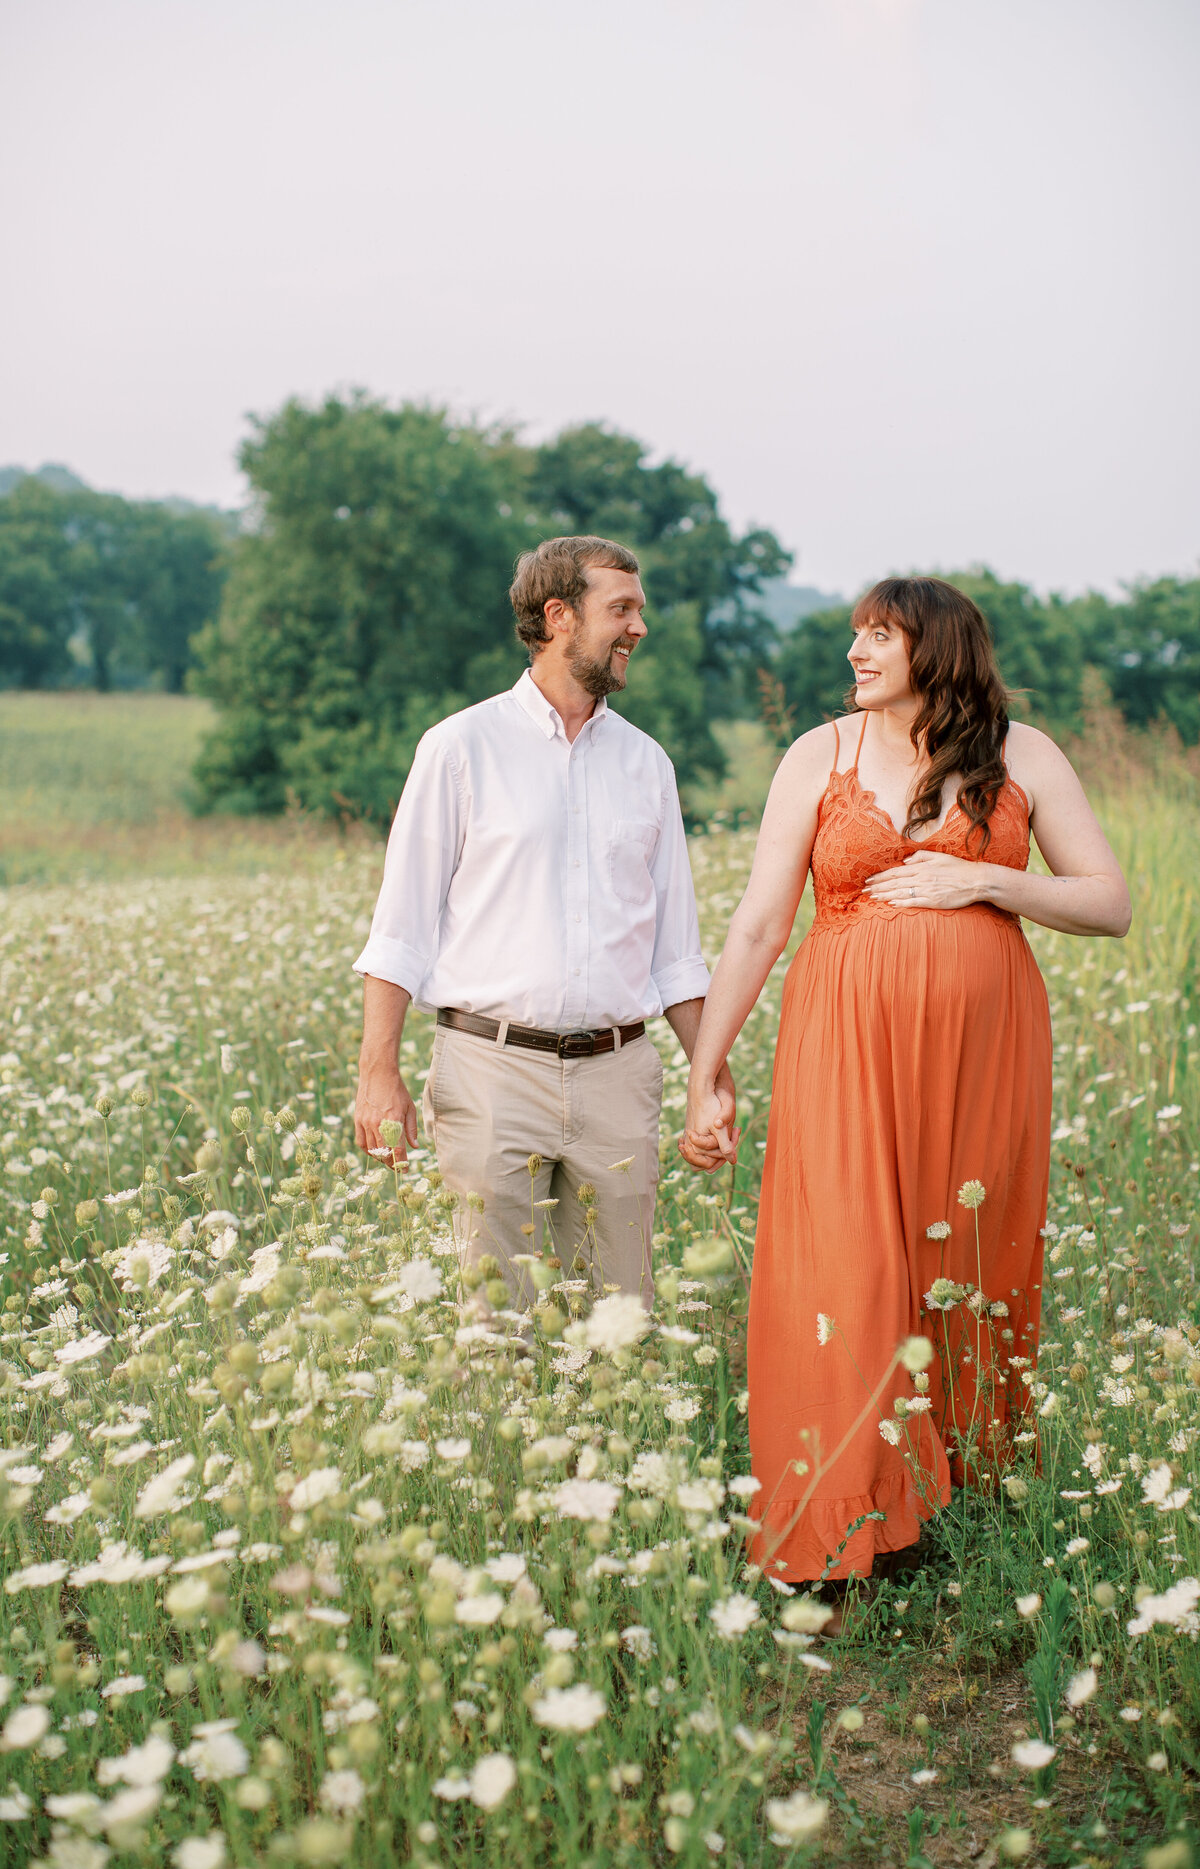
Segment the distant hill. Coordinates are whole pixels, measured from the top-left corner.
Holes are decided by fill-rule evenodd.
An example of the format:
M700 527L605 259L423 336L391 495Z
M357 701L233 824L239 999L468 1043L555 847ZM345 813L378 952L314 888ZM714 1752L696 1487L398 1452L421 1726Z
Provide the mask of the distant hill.
M56 492L67 493L87 490L87 484L64 465L59 463L44 463L40 468L31 471L19 466L0 467L0 497L7 496L26 477L36 478Z
M840 606L847 601L841 595L823 591L815 587L794 585L782 578L766 584L759 595L757 602L782 634L790 632L801 619L809 615Z

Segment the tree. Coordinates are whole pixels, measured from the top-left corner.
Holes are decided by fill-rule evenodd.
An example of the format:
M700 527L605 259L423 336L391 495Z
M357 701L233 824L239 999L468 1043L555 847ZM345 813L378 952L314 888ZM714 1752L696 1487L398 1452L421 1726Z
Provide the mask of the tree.
M506 595L516 555L535 535L514 515L507 438L450 420L442 411L408 405L394 411L361 395L309 408L294 400L255 427L240 456L255 495L251 529L237 543L220 620L201 634L198 687L226 711L196 770L202 795L209 808L277 811L291 794L305 807L332 814L349 811L384 825L392 814L419 736L436 720L511 683L522 666Z
M733 537L706 483L672 463L647 468L641 443L595 426L571 430L538 448L526 446L511 432L455 423L442 411L408 405L395 410L362 395L309 408L293 401L256 427L241 456L256 500L250 530L237 542L220 622L202 634L199 686L225 713L197 768L202 795L211 808L279 810L289 795L313 810L355 812L383 825L389 820L421 732L443 716L513 682L523 663L506 594L517 554L540 539L564 532L603 532L631 545L644 561L651 627L620 709L664 744L683 780L723 764L710 724L713 685L770 630L753 613L753 595L788 560L769 533Z
M1027 585L1003 582L985 568L942 575L972 598L989 622L1002 674L1013 691L1013 716L1033 719L1053 733L1078 732L1083 720L1083 678L1090 651L1079 607L1057 598L1042 601ZM803 731L842 711L844 697L851 684L846 654L850 644L851 605L844 605L801 619L777 653L773 667L793 715L796 733Z
M643 443L597 423L570 428L534 451L527 488L548 532L593 533L614 538L636 550L643 564L651 619L679 606L690 606L701 649L700 664L710 710L719 717L733 712L746 693L741 675L765 661L775 633L763 606L756 602L764 583L785 573L792 560L772 532L755 529L737 537L720 513L716 494L705 479L670 459L651 467ZM653 631L646 644L647 658L655 653Z
M171 691L179 691L190 659L189 637L217 610L222 580L222 526L217 516L198 510L175 512L165 503L138 503L88 489L63 470L42 469L38 476L24 476L0 502L0 682L21 686L55 685L90 674L96 688L143 686L156 679Z
M1200 740L1200 581L1165 578L1132 587L1124 604L1107 606L1102 599L1093 599L1084 614L1095 659L1101 664L1110 684L1114 701L1130 725L1146 726L1158 721L1169 722L1189 746ZM1096 606L1103 604L1106 614L1097 615Z
M35 479L25 478L0 503L0 686L39 688L61 681L70 662L69 641L74 626L69 569L71 547L63 528L59 497Z

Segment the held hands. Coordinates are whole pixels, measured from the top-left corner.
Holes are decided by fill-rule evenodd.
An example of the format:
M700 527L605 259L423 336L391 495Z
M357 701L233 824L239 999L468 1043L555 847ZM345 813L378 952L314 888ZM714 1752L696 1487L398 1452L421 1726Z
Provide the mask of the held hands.
M402 1077L396 1069L361 1070L355 1105L355 1139L357 1146L375 1159L393 1167L407 1167L407 1147L415 1146L418 1136L416 1107ZM400 1139L390 1148L381 1135L380 1125L385 1122L397 1124L403 1130Z
M727 1065L722 1065L713 1086L704 1089L694 1078L689 1081L687 1110L684 1133L678 1143L679 1152L691 1166L709 1173L728 1163L736 1164L741 1131L734 1126L736 1111L736 1095L733 1080Z
M889 868L871 877L863 887L863 893L874 901L894 907L928 909L955 909L987 900L986 881L993 866L934 851L919 851L908 857L903 864Z

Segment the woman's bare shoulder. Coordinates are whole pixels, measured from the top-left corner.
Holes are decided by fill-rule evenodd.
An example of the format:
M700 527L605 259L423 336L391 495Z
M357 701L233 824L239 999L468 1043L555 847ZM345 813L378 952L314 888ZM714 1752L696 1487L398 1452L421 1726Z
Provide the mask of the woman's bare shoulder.
M823 790L836 759L838 743L835 724L827 722L800 735L789 747L781 759L772 787L773 795L787 797L793 805L810 796L814 804Z

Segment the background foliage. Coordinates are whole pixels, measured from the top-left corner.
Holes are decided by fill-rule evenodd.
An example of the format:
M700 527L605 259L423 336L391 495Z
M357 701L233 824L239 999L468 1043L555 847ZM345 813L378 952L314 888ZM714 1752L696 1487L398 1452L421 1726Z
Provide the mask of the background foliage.
M255 424L240 457L253 497L242 519L178 502L138 503L90 490L64 469L0 470L0 688L189 688L213 702L217 716L195 763L194 809L243 815L299 810L383 826L389 820L420 736L431 723L512 683L523 664L506 596L515 557L543 537L587 531L620 538L640 554L652 627L619 707L671 753L694 822L721 793L733 725L763 715L779 744L838 711L847 685L848 603L811 610L819 595L784 582L791 558L771 531L731 527L708 480L671 459L653 464L638 439L593 422L533 446L511 429L455 421L445 410L409 404L394 408L361 394L309 406L294 400ZM977 567L947 573L987 614L1018 713L1064 739L1083 733L1089 707L1109 699L1133 727L1168 724L1188 746L1200 741L1200 579L1163 578L1131 587L1119 603L1093 591L1068 601Z

